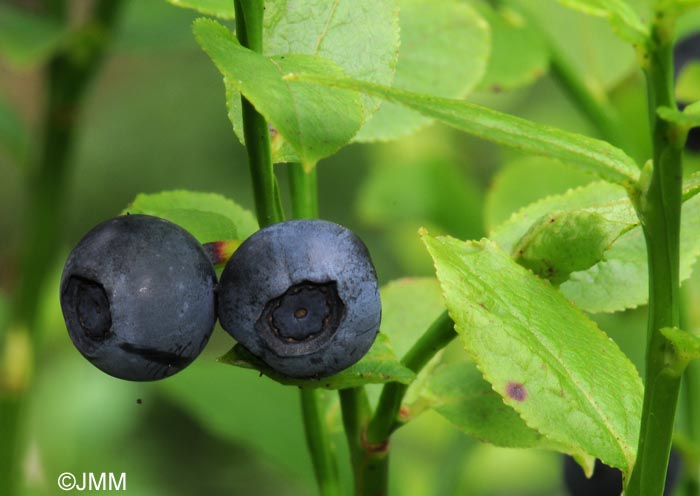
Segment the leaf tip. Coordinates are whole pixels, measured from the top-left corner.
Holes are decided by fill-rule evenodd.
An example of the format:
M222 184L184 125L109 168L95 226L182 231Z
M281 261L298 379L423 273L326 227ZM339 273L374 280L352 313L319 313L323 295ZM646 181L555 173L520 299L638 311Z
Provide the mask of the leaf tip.
M224 32L229 35L233 34L223 25L217 21L213 19L206 17L197 17L192 23L192 29L195 36L198 42L200 41L200 37L204 34L205 30L210 29L214 30L215 29L220 31L218 32Z

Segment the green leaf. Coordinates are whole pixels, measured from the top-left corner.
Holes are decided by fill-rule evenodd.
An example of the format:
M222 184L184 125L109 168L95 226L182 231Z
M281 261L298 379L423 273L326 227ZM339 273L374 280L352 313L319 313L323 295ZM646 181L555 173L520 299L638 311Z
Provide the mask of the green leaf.
M681 375L690 361L696 359L700 359L700 336L682 330L674 327L660 329L660 332L673 344L673 359L670 365L673 374Z
M394 82L395 87L418 92L429 92L440 96L458 98L466 96L484 75L489 52L489 29L483 18L469 5L451 0L436 3L431 0L399 0L400 14L401 44ZM378 112L373 116L356 137L355 141L365 142L378 140L387 141L409 134L430 123L430 119L407 108L393 103L384 103Z
M683 183L682 196L682 200L684 203L700 192L700 171L696 171Z
M675 89L676 100L680 102L691 102L700 100L700 62L695 61L691 61L684 66L677 78Z
M597 206L611 202L616 202L626 197L624 189L613 184L597 181L582 187L576 188L559 195L552 195L539 200L521 209L514 214L505 222L495 227L489 234L489 238L495 241L505 251L513 253L518 242L530 228L534 224L540 219L555 211L593 208Z
M495 92L527 85L535 81L547 72L549 59L547 45L540 32L526 17L510 6L500 5L496 7L491 6L486 3L478 3L478 10L486 19L491 27L492 39L491 56L489 60L486 74L478 87Z
M608 181L620 184L630 189L634 188L639 172L634 160L619 149L606 142L536 123L465 101L449 99L414 93L361 81L344 78L335 78L310 74L293 74L285 78L305 81L313 81L327 85L350 89L381 97L407 106L452 127L484 139L498 143L524 152L556 158L578 165Z
M145 214L164 218L179 225L190 232L201 243L224 240L241 240L246 238L259 228L253 214L232 201L218 194L177 190L150 194L139 194L131 204L125 209L123 213L138 214Z
M397 63L400 40L399 35L399 10L397 0L305 0L301 2L294 0L274 0L266 2L264 44L264 55L304 54L316 55L336 63L347 76L360 78L380 84L391 84L394 78ZM381 102L364 97L365 121L375 112Z
M689 135L688 133L694 128L700 127L700 100L686 106L682 112L676 108L672 108L664 106L657 108L657 115L662 119L673 124L669 133L674 145L681 148L685 145Z
M292 54L302 54L318 56L337 64L346 75L384 84L392 84L397 64L399 41L399 12L397 0L306 0L302 2L287 0L266 1L264 25L264 54L268 56L288 56ZM274 162L297 162L301 160L296 150L278 133L272 132L272 153ZM230 119L239 138L243 143L243 130L238 89L227 84L227 99ZM366 122L379 108L381 100L362 95L363 110L362 123ZM321 123L321 128L332 126L336 123L327 119Z
M634 465L642 402L643 386L635 368L620 349L589 319L552 286L515 263L491 241L463 242L448 237L436 238L426 235L423 239L434 261L450 315L462 340L484 377L504 399L505 403L517 411L527 424L571 454L594 456L628 474Z
M583 187L577 188L560 195L549 196L523 208L492 230L489 237L516 259L520 258L518 243L526 244L528 231L537 234L538 243L544 240L546 248L529 246L532 259L523 263L547 278L549 266L557 268L563 274L573 271L564 283L560 278L555 280L564 294L583 310L594 313L619 311L643 304L647 301L647 279L646 250L642 232L630 203L622 188L607 183L595 182ZM693 233L700 229L700 205L696 200L690 201L700 190L700 173L694 173L683 184L683 208L681 242L681 271L683 279L689 277L694 261L700 254L700 241ZM574 223L557 234L559 226L547 224L552 217ZM568 258L574 248L582 251L586 257ZM598 262L588 268L584 267L593 261ZM561 274L555 270L556 277Z
M584 185L592 181L593 176L557 160L553 160L542 157L523 157L506 164L498 171L491 181L486 196L484 204L484 217L487 228L491 230L508 220L515 212L529 204L549 195L563 193L569 189Z
M224 77L229 105L236 99L236 91L240 91L255 107L284 139L292 146L300 161L307 167L315 165L317 161L335 152L354 136L362 123L362 107L358 96L350 92L333 90L318 92L318 86L310 84L295 85L283 80L281 76L288 72L299 71L326 74L340 74L342 70L331 62L314 56L300 55L279 56L268 58L242 47L225 26L208 19L199 19L194 22L193 30L198 42L211 58ZM234 108L230 108L231 118L235 119Z
M299 379L287 377L274 371L239 344L235 345L228 353L220 358L219 362L240 367L254 369L276 381L286 385L293 385L304 388L343 389L378 383L397 382L408 384L415 378L415 374L409 369L400 364L390 347L389 340L385 334L379 333L370 351L361 360L345 370L331 376L319 379Z
M543 448L552 447L553 443L528 426L515 410L505 404L502 398L483 377L474 364L467 362L459 362L441 365L432 372L425 388L423 395L429 406L443 416L463 432L481 441L503 447L524 448L534 447Z
M646 247L641 227L637 227L622 235L605 254L605 259L585 271L572 273L571 278L560 286L562 292L581 309L592 313L615 312L645 304L648 299L648 276ZM697 234L700 230L700 196L690 194L698 191L697 183L691 180L684 196L690 198L682 205L680 248L680 281L690 277L694 263L700 255L700 238Z
M51 19L30 13L8 5L0 5L0 56L4 57L10 64L19 68L26 68L43 63L47 59L61 46L68 31L61 24Z
M399 357L404 356L417 340L442 313L445 309L442 295L439 284L435 278L404 278L392 281L381 288L382 312L381 332L391 340L392 348Z
M627 197L610 203L588 208L553 211L539 219L523 236L515 246L512 255L516 262L532 270L536 275L548 279L556 286L567 280L572 272L585 270L602 260L605 253L620 236L638 224L636 213Z
M558 0L564 5L589 15L608 19L614 31L625 40L634 44L644 44L649 36L649 30L634 10L625 0Z
M5 155L18 165L25 165L29 149L30 138L25 124L14 107L0 95L0 156Z
M683 111L665 106L657 108L657 115L664 120L682 126L686 131L693 127L700 126L700 101L698 101L693 104L687 106Z
M226 20L235 19L235 12L233 0L166 0L171 4L179 7L191 9L205 15L209 15L221 19Z

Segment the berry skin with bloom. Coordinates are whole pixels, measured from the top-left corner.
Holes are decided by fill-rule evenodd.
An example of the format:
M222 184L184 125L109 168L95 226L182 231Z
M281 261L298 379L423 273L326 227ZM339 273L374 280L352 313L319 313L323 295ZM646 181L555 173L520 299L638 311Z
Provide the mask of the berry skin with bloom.
M379 330L381 308L376 273L364 244L356 235L346 228L331 222L319 220L294 220L271 225L257 232L245 241L232 256L222 273L219 288L218 313L221 326L250 352L275 371L285 376L299 378L317 378L335 374L360 360L370 348Z
M77 349L97 368L115 377L135 381L158 380L174 374L190 364L200 353L208 341L216 319L216 273L204 250L194 237L178 226L161 218L144 215L128 215L114 218L100 224L87 233L69 255L61 278L60 302L69 335Z

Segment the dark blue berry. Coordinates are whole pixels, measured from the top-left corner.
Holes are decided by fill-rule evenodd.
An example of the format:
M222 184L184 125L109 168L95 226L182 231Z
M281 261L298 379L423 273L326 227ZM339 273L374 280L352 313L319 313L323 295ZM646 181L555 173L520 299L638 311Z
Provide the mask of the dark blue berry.
M222 326L243 346L277 372L290 377L307 378L328 376L343 370L359 360L370 348L379 329L381 310L376 273L364 244L353 232L334 223L320 220L293 220L272 225L259 231L246 240L231 257L222 274L219 289L219 318Z
M216 274L202 247L187 231L166 220L146 215L129 215L108 220L88 232L70 254L62 275L60 293L61 306L70 337L79 351L99 369L118 378L140 381L161 379L180 371L195 359L208 341L216 319L215 296Z

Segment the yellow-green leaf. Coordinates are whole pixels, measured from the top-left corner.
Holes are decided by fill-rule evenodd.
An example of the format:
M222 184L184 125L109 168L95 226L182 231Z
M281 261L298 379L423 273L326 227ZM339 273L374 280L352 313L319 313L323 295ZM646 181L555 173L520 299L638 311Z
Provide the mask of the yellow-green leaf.
M246 238L258 229L258 225L253 214L222 195L211 193L194 192L185 190L176 190L150 194L139 194L131 204L125 209L124 213L151 215L167 219L179 225L190 232L201 243L225 240L241 240Z
M326 85L349 89L384 98L389 101L399 103L457 129L484 139L528 153L560 159L589 171L608 181L622 185L631 190L635 187L639 172L634 160L619 149L603 141L540 124L462 100L457 100L415 93L348 78L337 78L312 74L290 74L285 79L305 81L313 81Z
M277 132L294 148L298 160L308 167L315 165L320 159L330 155L349 142L359 129L363 119L362 103L356 93L328 88L328 91L319 91L319 86L310 84L291 84L281 78L284 73L298 71L337 75L343 71L334 63L316 56L294 55L266 57L241 46L233 35L226 27L210 19L197 19L193 28L197 41L208 54L224 77L231 119L236 117L239 90L273 128L273 144Z
M635 461L643 394L642 382L634 366L619 348L587 317L550 284L518 265L491 241L463 242L447 237L435 238L424 234L423 239L434 260L450 316L461 339L483 376L503 398L506 404L516 410L527 424L570 454L581 456L590 455L629 473Z

